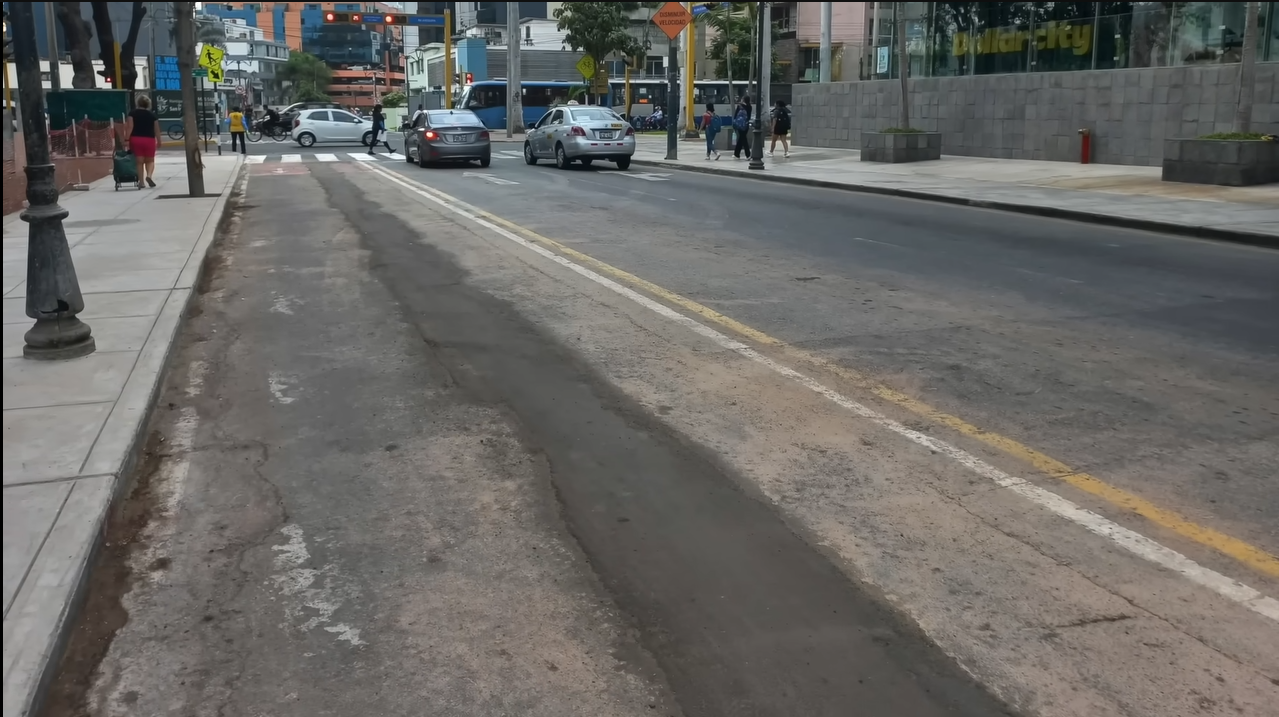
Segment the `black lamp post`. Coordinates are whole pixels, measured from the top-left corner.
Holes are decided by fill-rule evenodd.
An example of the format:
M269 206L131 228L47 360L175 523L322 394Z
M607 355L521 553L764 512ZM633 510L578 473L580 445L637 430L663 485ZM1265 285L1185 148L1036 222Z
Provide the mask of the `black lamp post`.
M24 357L41 360L69 359L88 355L96 349L90 328L76 317L84 304L62 222L69 214L58 202L59 195L51 157L32 3L9 3L25 152L28 206L20 215L29 225L26 294L26 313L36 324L25 334Z
M758 6L758 47L756 53L758 68L757 72L758 82L756 86L755 109L752 128L752 138L748 170L762 170L766 168L763 159L763 147L765 139L764 128L764 113L767 109L764 100L767 94L764 90L764 83L771 82L771 69L772 51L770 32L771 28L770 3L760 2Z

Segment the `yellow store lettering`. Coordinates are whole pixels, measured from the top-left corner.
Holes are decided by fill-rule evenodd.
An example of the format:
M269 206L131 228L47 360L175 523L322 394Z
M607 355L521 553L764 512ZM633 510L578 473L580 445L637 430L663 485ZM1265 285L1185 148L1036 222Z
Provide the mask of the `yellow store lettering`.
M1077 24L1049 22L1032 30L1000 28L986 30L975 37L975 42L971 33L959 32L954 35L952 49L954 56L1025 52L1028 42L1033 40L1037 51L1072 50L1074 55L1081 56L1091 53L1093 30L1092 24Z

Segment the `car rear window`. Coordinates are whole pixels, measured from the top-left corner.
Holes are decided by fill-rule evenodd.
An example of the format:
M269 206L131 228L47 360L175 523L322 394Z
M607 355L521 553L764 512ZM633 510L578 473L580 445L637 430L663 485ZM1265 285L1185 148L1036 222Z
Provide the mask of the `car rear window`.
M589 108L587 109L577 109L571 110L571 116L574 121L621 121L620 117L610 110L601 108Z
M471 112L467 111L430 111L427 113L429 125L437 127L462 126L474 126L482 124L478 116Z

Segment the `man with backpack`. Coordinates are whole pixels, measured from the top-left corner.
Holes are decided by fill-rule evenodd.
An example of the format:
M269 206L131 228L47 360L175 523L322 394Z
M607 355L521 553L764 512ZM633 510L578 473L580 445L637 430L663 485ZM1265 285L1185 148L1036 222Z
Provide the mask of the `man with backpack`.
M736 142L734 148L734 159L740 159L743 151L747 158L750 159L750 151L749 132L752 113L751 101L749 96L744 96L734 112L733 125L736 135Z
M768 155L772 157L778 141L782 142L785 157L789 157L789 146L788 135L791 125L791 114L785 102L779 99L775 104L772 115L771 143Z
M715 148L715 141L718 134L722 128L722 118L715 113L714 104L708 103L706 106L706 111L702 119L702 128L706 138L706 159L710 160L713 154L715 160L720 159L720 154Z

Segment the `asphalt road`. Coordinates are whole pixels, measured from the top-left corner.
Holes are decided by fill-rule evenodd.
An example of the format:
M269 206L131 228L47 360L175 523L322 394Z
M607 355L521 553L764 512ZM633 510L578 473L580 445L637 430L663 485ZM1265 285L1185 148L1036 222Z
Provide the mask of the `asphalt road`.
M1245 605L1239 587L1214 591L1191 579L1207 570L1276 596L1279 580L1231 545L1278 553L1279 253L965 208L660 170L526 167L516 146L500 145L492 167L415 168L398 157L365 160L362 148L279 148L249 166L248 194L216 252L156 416L149 460L130 502L146 527L118 538L134 547L114 570L100 570L49 715L327 714L588 715L1230 715L1265 717L1279 698L1279 621ZM1157 520L1070 480L1083 473L1230 538L1229 545ZM1073 522L989 481L980 460L1093 511ZM1160 567L1114 537L1127 528L1195 561L1181 572ZM747 354L697 328L749 326ZM1070 466L1070 475L1046 475L1026 459L1032 449ZM918 402L967 422L968 433Z

